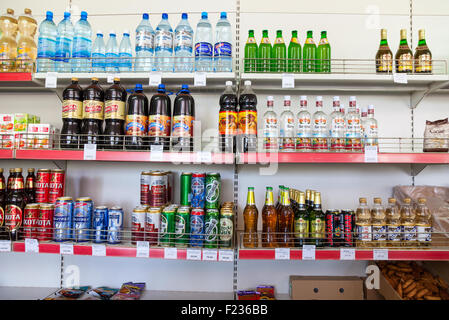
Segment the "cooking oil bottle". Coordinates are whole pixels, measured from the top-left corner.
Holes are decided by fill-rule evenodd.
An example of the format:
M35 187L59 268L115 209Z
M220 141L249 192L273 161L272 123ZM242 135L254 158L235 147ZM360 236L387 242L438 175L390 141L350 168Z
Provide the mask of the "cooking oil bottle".
M432 218L430 210L427 206L425 198L418 198L418 204L416 210L416 216L417 238L417 242L418 246L430 246L432 241Z
M368 206L367 207L367 202L366 198L359 198L359 206L356 211L356 223L355 221L357 235L356 236L356 246L361 247L368 247L372 246L372 226L371 213Z
M402 238L401 245L405 247L413 247L417 245L417 233L416 228L415 213L411 205L411 199L406 197L403 201L400 212L401 216L401 224Z
M30 9L26 8L21 16L19 16L18 20L19 38L17 44L17 57L16 64L18 72L33 72L33 64L36 59L37 55L37 47L34 38L37 28L37 21L32 17Z
M2 32L2 35L0 39L0 72L15 72L15 62L17 55L17 44L15 34L16 36L18 20L14 16L14 11L8 8L6 14L0 16L0 28Z
M381 198L374 198L374 205L371 210L372 228L373 237L372 235L373 242L373 246L381 247L385 246L386 240L386 219L384 207L382 206L382 202Z
M399 247L401 242L401 217L400 213L398 209L397 202L395 198L388 198L388 206L386 209L386 215L387 237L387 247Z

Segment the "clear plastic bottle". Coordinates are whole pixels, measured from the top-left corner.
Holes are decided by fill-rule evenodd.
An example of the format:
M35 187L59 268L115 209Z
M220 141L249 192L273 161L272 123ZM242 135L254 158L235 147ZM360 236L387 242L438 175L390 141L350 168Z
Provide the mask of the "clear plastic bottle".
M296 137L297 135L296 144L296 150L305 151L311 151L312 124L311 115L307 110L307 96L300 96L300 109L297 115L297 124Z
M38 47L37 62L37 72L55 72L55 64L54 60L56 51L56 44L57 30L56 26L53 21L53 13L50 11L46 11L46 19L42 21L39 27Z
M312 118L312 148L314 151L321 152L328 150L328 136L329 132L328 125L328 118L327 114L323 110L323 105L322 96L316 96L316 110Z
M280 150L287 152L291 152L295 151L295 118L293 113L290 109L291 103L291 96L284 96L284 110L280 116L280 135L281 139L280 144Z
M173 54L173 31L168 20L168 16L167 12L162 14L162 19L158 25L155 32L155 38L154 42L155 50L155 63L157 71L162 71L169 72L173 71L173 62L172 58Z
M88 15L86 11L82 11L80 19L76 24L74 30L74 34L72 54L72 72L90 72L91 66L91 60L90 62L92 47L92 30L90 25L87 19Z
M209 21L207 12L202 12L201 19L198 23L195 35L195 71L202 72L209 72L213 71L212 64L213 49L212 48L213 35L212 34L212 27Z
M373 239L373 246L384 247L385 245L387 236L386 227L386 218L385 211L383 207L381 198L374 198L374 205L371 210L372 227Z
M135 66L134 64L135 71L152 71L154 65L153 61L154 49L154 40L155 34L150 22L148 13L144 13L142 19L140 23L136 29L136 46L135 44L136 57Z
M343 115L340 110L341 108L340 96L334 96L333 101L333 111L330 115L329 134L330 138L330 150L336 152L340 152L344 151L345 147L345 141L344 137L345 133L345 122L344 113Z
M109 38L106 44L106 64L105 66L106 72L112 72L110 73L118 72L118 64L119 50L117 42L116 34L114 30L109 31Z
M399 247L401 239L401 216L399 212L395 198L388 198L388 206L385 213L386 215L387 237L387 246L392 247Z
M351 95L350 99L348 112L345 117L345 127L346 147L346 151L351 152L361 152L361 121L360 116L356 108L356 97Z
M98 30L96 34L96 38L93 45L92 50L92 71L95 72L105 72L105 67L106 61L105 63L106 49L103 34L101 30Z
M368 113L366 121L364 127L365 141L365 145L368 146L378 146L378 123L376 119L374 117L374 106L372 105L368 105Z
M365 106L361 108L360 123L360 127L361 143L361 147L363 148L365 144L366 134L365 129L368 112L367 106L366 108Z
M14 72L16 68L17 47L16 36L18 26L18 22L14 15L14 10L11 9L7 9L6 13L0 17L0 27L2 34L0 38L0 72Z
M367 206L367 202L366 198L359 198L359 205L356 211L355 223L356 229L356 247L370 247L372 244L372 226L371 213L369 207Z
M267 110L263 116L263 146L264 150L268 151L273 150L277 151L278 149L279 125L277 115L274 109L274 101L273 96L267 96Z
M33 72L33 63L36 59L37 55L37 47L34 38L37 28L37 21L33 18L32 13L30 9L26 8L21 16L19 16L18 21L19 37L17 43L17 61L16 66L18 71L23 72Z
M215 72L232 72L232 39L233 37L231 25L228 20L226 12L221 12L220 18L216 25L215 34L214 57Z
M119 47L119 60L118 67L121 73L122 72L128 72L132 71L132 48L131 46L129 30L125 30Z
M182 13L182 18L175 30L174 42L175 62L175 72L193 72L193 59L192 55L193 51L193 30L190 25L188 19L187 13Z
M411 205L411 198L405 198L402 205L400 210L401 218L401 224L402 238L401 245L405 247L413 247L417 245L417 231L415 218L416 216L414 211Z
M68 12L64 12L64 17L62 21L58 24L57 29L58 34L56 42L56 71L62 73L71 73L71 68L70 59L72 55L72 46L74 34L74 28L72 23L70 19L71 14Z
M417 236L418 246L425 247L431 245L432 241L432 216L430 211L426 203L427 202L425 198L418 198L418 205L416 209L416 216Z

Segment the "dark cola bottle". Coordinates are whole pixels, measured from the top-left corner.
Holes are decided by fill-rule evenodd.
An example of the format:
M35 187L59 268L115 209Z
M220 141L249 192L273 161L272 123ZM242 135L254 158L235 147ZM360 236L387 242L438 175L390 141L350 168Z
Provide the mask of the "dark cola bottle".
M4 227L5 210L7 195L5 179L3 173L3 168L0 168L0 240L8 240L9 238L9 234L6 230L5 225Z
M83 116L83 91L81 87L78 83L78 78L72 78L71 84L63 90L63 95L62 118L63 124L61 132L60 144L61 148L79 148L79 135L81 132L81 127Z
M24 209L26 204L26 200L24 192L24 181L21 168L15 168L14 171L11 183L11 189L8 193L7 199L6 199L4 224L7 232L11 235L11 240L19 240L19 236L20 230L19 230L23 223L23 217Z
M232 81L226 81L226 89L220 97L219 104L220 104L219 117L219 144L221 152L227 152L231 153L235 152L235 139L237 132L238 115L237 110L237 103L238 105L237 97L235 93L232 88Z
M239 112L237 148L240 153L251 151L257 151L257 98L251 86L251 81L246 80L244 89L241 94L239 98L239 105L240 107Z
M193 123L195 119L195 107L194 100L190 93L189 89L187 85L182 85L182 87L175 98L172 125L172 149L176 151L193 151Z
M144 150L148 148L147 140L148 108L148 100L146 96L143 92L142 84L136 84L134 91L128 98L128 111L126 116L125 129L125 148L133 150Z
M166 92L165 85L161 83L158 88L157 93L153 95L150 101L148 121L148 137L149 145L162 145L164 150L168 151L170 147L171 119L171 101L169 97Z
M124 126L125 118L125 110L127 94L126 90L121 86L119 78L114 78L114 83L105 92L105 107L104 111L105 127L103 135L104 149L122 149L123 147Z
M92 78L92 83L84 90L83 113L83 118L81 142L82 145L87 144L95 144L100 145L102 144L101 137L103 130L104 106L104 91L98 83L98 78Z
M35 169L33 168L29 168L28 170L28 174L25 181L25 190L26 202L29 203L35 203L35 183L36 185Z

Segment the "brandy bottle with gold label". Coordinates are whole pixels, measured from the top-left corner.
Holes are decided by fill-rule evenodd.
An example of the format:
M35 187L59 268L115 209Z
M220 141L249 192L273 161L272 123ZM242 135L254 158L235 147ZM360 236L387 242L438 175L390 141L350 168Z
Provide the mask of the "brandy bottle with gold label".
M409 73L413 72L413 54L408 44L407 39L407 33L406 29L401 29L400 34L400 45L396 53L395 57L396 73Z
M379 48L376 55L376 72L379 73L391 73L392 71L392 61L393 63L392 53L389 47L387 40L387 30L385 29L381 29L381 39Z
M414 58L414 67L415 73L432 73L432 54L428 47L426 43L425 34L425 30L420 28L419 33L419 39L418 46L415 51Z

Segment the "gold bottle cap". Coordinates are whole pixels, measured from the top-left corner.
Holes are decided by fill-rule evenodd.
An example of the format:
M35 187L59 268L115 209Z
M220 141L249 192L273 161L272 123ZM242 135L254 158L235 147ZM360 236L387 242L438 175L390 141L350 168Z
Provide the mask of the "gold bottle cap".
M421 40L425 39L425 29L421 29L418 31L419 35L419 39Z
M321 204L321 194L320 192L316 192L315 190L314 195L314 204Z
M401 41L402 39L406 39L407 37L407 30L405 29L401 29L400 32L400 37Z
M2 168L0 168L0 173L3 173L4 171L4 169Z
M91 80L94 81L98 81L100 80L96 77L92 77Z
M76 77L72 77L71 80L74 81L78 81L80 80Z
M31 9L27 8L25 8L24 11L25 14L31 15L32 13Z
M22 173L22 168L16 168L15 167L14 172L21 173Z
M303 192L299 192L298 201L296 201L300 204L305 204L305 193Z
M392 204L396 203L396 199L394 198L389 198L388 201L390 203L394 203Z
M374 198L374 203L377 204L381 204L382 202L381 198L376 198L378 197Z
M363 203L366 204L367 203L367 199L365 198L359 198L359 203Z
M10 8L7 9L7 14L14 15L14 10Z
M402 201L406 204L410 204L411 203L411 199L410 198L406 198Z
M381 39L386 39L387 37L387 29L381 29Z
M418 203L421 204L426 204L427 200L424 198L418 198Z
M118 77L114 77L114 79L112 80L120 82L120 78Z
M34 173L35 169L33 168L28 168L28 172L30 173Z

